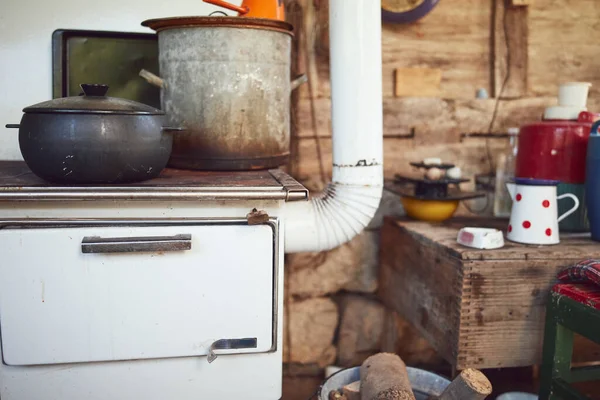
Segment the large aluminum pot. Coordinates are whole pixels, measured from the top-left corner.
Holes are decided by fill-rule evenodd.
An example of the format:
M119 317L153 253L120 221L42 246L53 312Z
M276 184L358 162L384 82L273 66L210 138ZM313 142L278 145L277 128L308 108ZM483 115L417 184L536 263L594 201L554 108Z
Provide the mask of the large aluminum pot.
M152 107L129 100L107 97L108 85L82 84L84 95L51 100L25 108L20 124L6 126L10 128L19 128L19 145L24 160L33 173L49 182L83 184L131 182L147 180L156 177L166 165L170 155L172 144L171 132L179 129L163 127L165 113Z
M272 168L283 164L288 160L290 141L290 93L292 89L290 77L292 26L284 22L264 19L223 17L177 17L144 21L143 25L158 31L160 79L148 80L162 86L162 106L170 124L185 127L185 131L175 137L169 165L179 168L210 170L242 170Z

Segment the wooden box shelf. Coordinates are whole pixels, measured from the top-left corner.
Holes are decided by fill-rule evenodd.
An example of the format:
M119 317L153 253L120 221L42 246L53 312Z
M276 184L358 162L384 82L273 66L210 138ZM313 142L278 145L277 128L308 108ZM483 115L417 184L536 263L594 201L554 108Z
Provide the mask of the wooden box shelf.
M494 227L502 230L507 225L507 221L478 219L453 219L446 223L440 224L387 218L382 231L382 236L379 296L386 305L395 310L417 328L441 355L456 368L498 368L536 365L540 363L545 307L549 291L558 271L564 267L587 258L600 258L600 243L593 242L584 235L561 235L561 244L553 246L528 246L507 242L501 250L478 250L461 246L456 241L458 230L466 226Z

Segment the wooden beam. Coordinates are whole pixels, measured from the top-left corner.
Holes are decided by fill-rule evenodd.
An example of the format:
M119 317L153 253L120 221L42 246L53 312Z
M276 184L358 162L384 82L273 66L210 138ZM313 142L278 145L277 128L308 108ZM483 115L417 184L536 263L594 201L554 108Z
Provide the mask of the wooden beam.
M419 144L434 144L460 141L460 133L471 132L487 132L496 103L494 99L481 100L477 99L466 100L431 98L387 98L383 98L384 118L384 133L386 137L405 137L410 135L413 127L415 132L415 142ZM551 96L500 101L494 132L504 132L511 127L519 127L526 123L539 120L545 108L556 103L556 99ZM316 100L315 106L317 122L317 130L319 137L330 136L330 99L321 98ZM302 99L297 110L298 136L303 137L313 137L313 131L309 99ZM590 110L600 109L600 102L591 98L588 106Z
M415 144L413 140L408 140L388 138L384 140L384 173L387 179L393 178L395 173L409 173L414 171L409 163L422 160L429 157L440 157L444 162L453 163L461 167L464 176L471 177L478 173L487 173L495 164L496 154L506 146L506 140L487 140L476 139L468 140L463 143L446 143L421 145ZM303 138L300 142L299 156L301 161L296 169L297 173L293 176L312 190L322 188L316 146L313 138ZM322 139L321 144L323 163L327 176L331 177L332 167L332 152L331 139ZM490 158L488 158L488 149Z
M297 157L298 149L297 131L298 127L297 119L298 115L295 111L299 108L300 94L299 90L295 90L291 94L290 116L291 120L290 145L290 151L291 155L287 167L288 173L295 175L294 167L300 162ZM292 43L291 72L293 77L304 71L304 62L302 48L304 37L303 32L301 29L300 32L296 31ZM304 16L302 4L297 0L286 0L285 4L287 21L295 27L302 27Z
M512 5L510 0L495 0L492 12L493 29L492 33L493 41L492 47L493 73L493 97L498 98L516 98L525 97L528 92L528 7L517 7Z

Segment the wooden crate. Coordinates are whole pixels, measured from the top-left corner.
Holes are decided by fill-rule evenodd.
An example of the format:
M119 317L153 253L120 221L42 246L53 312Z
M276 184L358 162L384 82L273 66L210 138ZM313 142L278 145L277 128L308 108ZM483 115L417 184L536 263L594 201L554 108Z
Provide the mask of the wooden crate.
M456 243L458 230L465 226L505 227L505 221L474 219L454 219L442 225L387 218L382 230L379 296L386 305L395 310L415 326L441 355L457 369L514 367L534 365L540 362L546 299L557 272L564 267L587 258L600 258L600 243L593 242L582 235L561 235L561 244L554 246L526 246L508 242L503 249L482 251L461 246ZM592 359L599 359L597 352Z

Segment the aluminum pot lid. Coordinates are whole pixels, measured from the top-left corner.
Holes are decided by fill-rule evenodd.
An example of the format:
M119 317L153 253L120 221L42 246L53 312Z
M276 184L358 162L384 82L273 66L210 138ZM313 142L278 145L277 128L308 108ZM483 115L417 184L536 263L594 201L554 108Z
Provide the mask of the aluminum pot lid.
M60 98L39 103L25 108L22 112L29 113L65 113L98 114L137 115L164 115L164 112L158 109L135 101L119 98L107 97L106 95L110 86L102 84L80 84L84 95Z

